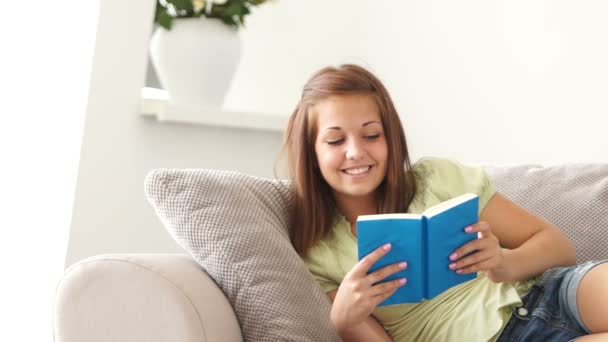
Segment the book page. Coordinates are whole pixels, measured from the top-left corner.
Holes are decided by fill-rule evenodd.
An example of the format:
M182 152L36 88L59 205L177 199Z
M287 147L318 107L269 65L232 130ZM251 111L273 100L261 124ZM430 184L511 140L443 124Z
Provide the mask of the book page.
M360 221L367 220L373 220L396 219L418 219L418 220L422 218L422 215L418 214L404 213L393 213L391 214L382 214L368 215L364 215L358 216L357 221L362 220Z
M461 195L446 201L433 206L425 210L423 213L424 216L431 217L444 211L448 209L456 206L473 198L477 197L477 195L472 193L467 193L462 195Z

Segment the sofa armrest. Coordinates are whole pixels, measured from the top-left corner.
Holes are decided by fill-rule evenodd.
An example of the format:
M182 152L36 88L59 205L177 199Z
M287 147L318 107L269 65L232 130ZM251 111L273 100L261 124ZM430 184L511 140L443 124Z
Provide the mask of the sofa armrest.
M198 341L242 341L241 332L235 315L229 303L215 283L192 258L184 254L106 254L85 259L68 268L58 286L54 306L54 328L55 342L96 341Z

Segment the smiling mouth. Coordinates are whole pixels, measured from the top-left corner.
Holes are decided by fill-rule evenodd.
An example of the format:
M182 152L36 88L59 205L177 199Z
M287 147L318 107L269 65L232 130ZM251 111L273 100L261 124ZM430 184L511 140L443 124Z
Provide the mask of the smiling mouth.
M367 166L363 167L353 168L342 170L343 173L350 175L360 175L368 172L371 170L372 166Z

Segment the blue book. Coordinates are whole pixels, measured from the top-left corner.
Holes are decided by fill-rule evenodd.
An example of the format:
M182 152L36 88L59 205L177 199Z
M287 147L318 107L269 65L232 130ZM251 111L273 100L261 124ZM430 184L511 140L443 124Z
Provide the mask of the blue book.
M475 278L477 273L461 275L448 268L451 261L449 257L456 249L469 241L476 239L478 235L465 232L463 228L478 222L479 197L475 194L467 193L429 208L421 214L384 214L359 216L357 222L358 260L387 243L393 244L391 250L370 268L369 273L388 265L407 260L408 268L384 279L383 282L403 277L407 277L407 283L396 290L397 291L378 306L382 306L405 303L416 303L426 299L431 299L450 288Z

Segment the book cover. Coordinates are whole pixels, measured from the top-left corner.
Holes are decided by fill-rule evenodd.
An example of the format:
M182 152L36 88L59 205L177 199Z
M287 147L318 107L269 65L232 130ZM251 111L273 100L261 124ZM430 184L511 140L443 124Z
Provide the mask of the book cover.
M386 243L392 243L392 249L369 269L370 273L385 266L403 261L408 261L408 268L384 279L382 282L405 277L408 282L378 306L382 306L405 303L416 303L426 299L431 299L448 289L476 277L475 273L463 275L458 274L447 266L452 262L448 257L453 251L467 242L477 238L477 234L471 234L464 231L464 227L478 222L479 199L476 194L467 193L429 208L421 214L384 214L359 216L357 222L358 260Z

